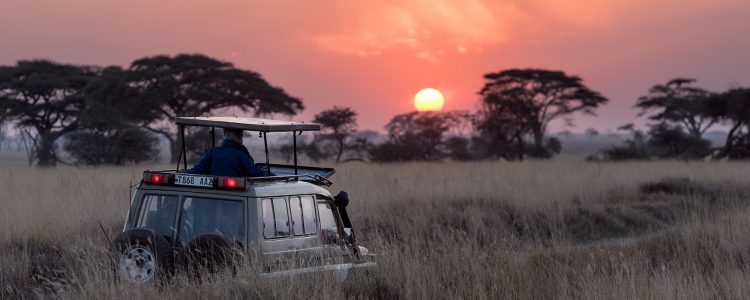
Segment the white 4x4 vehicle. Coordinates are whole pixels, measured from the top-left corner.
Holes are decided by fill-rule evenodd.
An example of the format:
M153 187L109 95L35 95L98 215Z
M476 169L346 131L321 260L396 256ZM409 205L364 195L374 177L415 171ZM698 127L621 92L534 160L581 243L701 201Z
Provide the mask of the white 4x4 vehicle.
M346 209L349 199L344 191L334 196L324 188L333 184L327 178L334 173L334 169L297 166L296 135L301 132L319 130L321 126L314 124L249 118L215 117L179 117L175 120L184 141L184 126L210 126L212 140L215 128L229 128L261 132L266 146L266 163L257 165L276 175L263 177L226 177L181 173L175 170L165 171L145 171L132 199L123 231L112 244L110 250L118 277L134 283L142 283L169 276L176 270L183 269L192 272L209 271L231 266L242 261L257 264L262 275L271 277L323 271L334 271L345 277L352 269L367 268L375 265L366 248L357 244ZM291 132L294 136L294 165L273 165L269 163L266 136L270 132ZM183 144L181 158L186 166L185 149Z

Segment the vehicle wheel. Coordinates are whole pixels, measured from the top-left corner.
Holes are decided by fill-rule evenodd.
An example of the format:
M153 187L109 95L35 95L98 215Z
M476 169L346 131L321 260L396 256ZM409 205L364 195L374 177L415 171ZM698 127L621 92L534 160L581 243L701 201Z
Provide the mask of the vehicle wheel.
M169 243L165 238L148 229L138 228L128 230L120 234L114 241L109 250L115 273L115 278L122 279L132 283L144 283L165 278L172 273L174 262Z
M230 269L234 272L236 268L242 261L243 256L241 248L235 243L218 234L203 234L195 237L188 242L186 246L178 255L178 261L180 266L192 277L200 277L200 272L216 273L226 269Z

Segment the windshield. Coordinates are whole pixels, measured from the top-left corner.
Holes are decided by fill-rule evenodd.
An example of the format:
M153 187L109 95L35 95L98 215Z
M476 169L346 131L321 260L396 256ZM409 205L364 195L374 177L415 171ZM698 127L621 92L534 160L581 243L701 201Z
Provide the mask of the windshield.
M198 235L211 233L221 235L230 240L241 242L244 241L245 231L244 205L242 201L226 200L206 198L190 197L186 197L183 205L180 223L179 239L183 244Z

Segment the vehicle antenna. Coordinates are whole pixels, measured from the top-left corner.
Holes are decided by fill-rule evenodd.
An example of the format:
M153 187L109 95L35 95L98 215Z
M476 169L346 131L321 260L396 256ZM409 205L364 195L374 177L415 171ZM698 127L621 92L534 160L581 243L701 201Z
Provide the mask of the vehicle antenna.
M133 203L129 203L132 201L132 187L133 189L132 178L129 182L129 198L128 196L129 205Z
M102 231L110 246L112 245L112 242L106 232L102 224L99 220L97 220L98 224L99 224Z

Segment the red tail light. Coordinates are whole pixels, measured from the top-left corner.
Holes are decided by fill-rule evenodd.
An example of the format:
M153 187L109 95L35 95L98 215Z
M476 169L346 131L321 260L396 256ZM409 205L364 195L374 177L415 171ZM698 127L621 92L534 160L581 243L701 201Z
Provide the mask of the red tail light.
M223 185L224 187L233 188L237 187L237 179L235 178L224 178L223 181Z
M240 189L244 189L246 185L246 181L244 178L228 177L223 177L218 180L218 187L223 188Z
M155 184L169 184L171 180L171 178L169 174L162 173L158 173L144 172L143 179L144 182Z
M163 180L165 176L162 174L151 174L150 178L152 183L162 183Z

